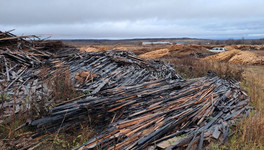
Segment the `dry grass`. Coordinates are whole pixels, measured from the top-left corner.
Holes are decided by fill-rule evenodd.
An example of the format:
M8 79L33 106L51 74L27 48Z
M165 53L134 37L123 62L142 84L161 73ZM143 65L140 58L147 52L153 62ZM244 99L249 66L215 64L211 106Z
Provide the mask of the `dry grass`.
M56 135L53 134L52 137L55 136L53 140L54 141L46 140L44 141L42 145L40 145L39 149L48 149L46 150L53 149L71 149L79 146L85 143L86 142L96 134L93 128L91 128L91 126L87 124L83 124L77 129L73 129L70 131L64 131Z
M59 103L65 101L66 101L75 97L78 97L79 95L75 90L74 85L71 79L70 78L70 71L67 69L60 68L58 69L57 69L54 76L50 78L48 84L52 90L53 100L54 98L55 103Z
M180 73L184 78L192 78L206 76L208 73L208 71L212 71L216 73L219 76L225 79L232 78L233 78L240 81L243 79L243 74L244 70L243 67L239 66L221 62L209 62L193 58L189 57L190 58L186 58L186 57L181 59L173 58L167 59L167 61L168 61L175 65L175 68L176 72Z
M245 75L245 80L243 81L242 86L248 91L249 95L251 98L251 104L254 108L254 110L249 117L243 120L239 123L237 125L234 129L235 133L230 142L230 147L234 149L264 149L264 95L264 67L262 66L255 66L251 67L246 67L244 77Z

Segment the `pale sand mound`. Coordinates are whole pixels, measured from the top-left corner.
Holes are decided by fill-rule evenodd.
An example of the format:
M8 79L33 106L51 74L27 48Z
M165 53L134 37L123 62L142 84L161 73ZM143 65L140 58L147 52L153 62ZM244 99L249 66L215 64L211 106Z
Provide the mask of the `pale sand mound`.
M169 54L169 50L167 49L160 49L158 50L157 50L149 52L139 55L140 58L150 59L154 59L162 57Z
M79 49L82 51L89 52L94 52L99 51L101 50L93 47L80 47Z
M237 49L242 50L264 50L264 45L228 45L230 46L225 46L225 48L227 48L229 50Z
M215 61L227 62L235 64L252 64L250 65L257 64L264 64L264 58L255 54L255 53L250 52L246 51L243 51L237 50L236 49L234 50L224 52L204 58L204 60Z
M241 51L241 52L237 54L229 60L230 63L237 64L264 64L264 60L263 57L258 56L254 53L246 51Z
M223 61L227 62L234 56L240 52L242 51L238 50L230 50L232 51L228 51L220 53L215 55L209 56L205 58L204 59L204 60L217 61Z
M232 50L236 50L234 49L238 50L237 46L235 45L226 45L228 46L224 46L227 50L231 51Z

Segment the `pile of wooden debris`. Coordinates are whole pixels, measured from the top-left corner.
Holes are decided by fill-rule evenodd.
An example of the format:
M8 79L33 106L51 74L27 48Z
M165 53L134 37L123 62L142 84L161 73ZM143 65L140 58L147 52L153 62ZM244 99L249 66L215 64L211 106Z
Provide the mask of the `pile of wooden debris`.
M14 113L17 113L21 110L27 110L31 108L31 104L36 102L40 104L43 98L44 97L49 99L44 104L47 109L54 100L52 96L51 88L47 85L47 81L53 79L57 70L61 71L60 75L67 71L71 72L71 78L75 83L75 88L82 92L95 94L101 90L111 88L128 85L133 85L153 80L169 78L173 79L182 78L178 75L177 75L171 65L160 61L145 60L139 58L131 52L120 51L116 50L101 52L89 53L81 52L74 48L64 46L57 42L35 41L30 41L23 39L30 36L16 36L8 32L0 32L0 39L1 43L0 52L0 83L0 87L2 98L1 102L2 106L0 121ZM15 97L16 101L11 100Z
M223 80L216 76L209 76L190 80L157 80L131 86L124 86L104 90L94 95L83 97L78 100L54 107L51 114L47 117L32 122L31 125L41 127L35 136L48 132L53 132L63 128L68 129L72 128L87 119L87 113L94 119L104 119L105 123L110 122L110 124L106 130L77 149L134 149L157 148L165 149L180 148L196 148L201 149L204 142L209 142L211 138L218 139L222 142L226 142L229 135L229 125L249 113L249 108L248 106L249 100L246 94L237 86L236 82Z
M134 85L149 81L160 79L177 79L181 78L174 70L172 66L169 64L161 61L145 60L138 57L131 52L126 51L112 50L107 51L91 53L83 53L78 56L81 56L73 60L70 56L63 60L68 67L73 76L77 79L76 86L83 91L88 91L94 94L103 89L107 89L122 86L130 85ZM70 58L71 60L66 60Z
M38 119L29 120L25 125L34 126L36 130L32 138L48 133L53 133L62 129L69 130L79 126L83 123L89 121L99 120L106 130L76 149L169 149L182 148L191 149L195 148L200 149L213 138L225 142L229 136L229 126L237 120L248 115L250 109L248 105L249 99L245 92L239 88L237 80L224 80L211 73L206 77L184 80L178 75L170 64L155 60L147 60L140 58L128 51L111 50L102 52L86 53L73 48L61 46L54 48L49 44L45 46L23 39L25 37L18 37L8 32L0 32L0 77L2 101L0 102L3 108L0 113L2 120L15 113L30 110L33 102L43 104L49 110L49 114ZM79 97L68 100L68 99L56 104L50 87L44 82L52 79L58 69L62 69L60 73L70 71L70 77L78 91L84 94ZM37 141L31 145L27 145L27 148L41 145ZM44 98L49 100L43 103Z
M32 109L32 103L39 103L42 101L43 97L50 98L51 92L50 88L47 86L45 81L49 80L51 75L53 75L58 67L57 65L59 58L66 56L63 52L67 52L69 55L78 52L76 49L64 46L57 42L48 42L39 40L35 41L31 40L25 40L25 38L36 37L34 36L16 36L9 32L0 32L0 89L1 101L0 122L1 122L12 114L16 114L22 110L24 111ZM53 44L53 47L57 47L57 51L55 51L49 46ZM45 105L49 106L49 103L45 103Z

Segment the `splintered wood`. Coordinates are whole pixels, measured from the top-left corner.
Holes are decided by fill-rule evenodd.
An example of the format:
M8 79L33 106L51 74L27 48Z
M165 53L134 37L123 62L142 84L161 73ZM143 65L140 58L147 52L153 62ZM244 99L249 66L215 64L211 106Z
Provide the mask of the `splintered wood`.
M210 137L225 142L229 135L228 128L229 124L249 113L250 108L247 107L249 100L242 90L232 81L223 80L216 76L208 76L206 77L189 80L157 80L131 86L123 86L104 90L95 95L88 96L72 102L54 107L50 116L37 120L33 121L31 125L45 128L45 132L53 132L60 128L68 128L81 123L81 121L86 120L87 114L91 114L97 116L104 115L105 119L111 121L107 129L77 149L147 149L151 147L165 149L196 147L201 147L205 141L210 141ZM40 131L34 136L38 136L44 133ZM62 119L65 122L61 127Z
M158 79L168 78L172 78L176 79L181 77L175 73L171 65L158 61L144 60L139 58L131 52L115 51L88 53L80 52L79 50L69 47L65 47L59 42L29 41L22 39L29 36L18 37L8 32L0 32L0 60L0 83L2 110L0 113L0 122L12 114L20 112L22 110L28 110L33 107L31 105L34 103L41 103L43 98L49 99L43 104L48 108L54 101L52 94L52 88L48 84L55 76L58 71L62 73L69 69L72 81L75 82L75 88L79 91L94 94L104 89L127 85L132 85ZM15 98L15 103L12 99Z
M102 52L85 53L71 47L52 47L53 43L43 47L23 39L28 36L17 37L9 32L0 32L0 86L2 98L1 121L12 114L30 110L32 102L39 103L43 102L43 97L49 100L44 104L50 111L49 115L30 121L23 126L33 126L36 130L31 138L35 138L47 133L53 133L63 130L69 130L75 128L88 121L98 121L98 126L103 127L103 131L76 149L178 149L201 149L214 138L222 143L226 142L230 135L229 126L238 120L248 115L250 110L248 97L243 90L239 88L239 83L234 80L224 80L210 72L206 77L184 80L178 75L170 64L160 61L143 59L128 51L111 50ZM72 99L67 99L50 105L54 100L51 89L45 81L53 79L59 68L61 73L69 71L75 87L78 91L83 92L82 96ZM35 142L29 148L38 146Z
M177 79L181 78L174 70L172 66L169 64L159 61L146 60L139 58L132 53L127 51L111 50L110 51L90 53L86 53L80 54L80 56L70 61L64 60L67 64L72 74L77 80L76 87L83 91L88 91L94 94L98 92L102 89L112 88L120 86L133 85L149 81L168 78L173 79ZM90 82L83 82L88 81Z

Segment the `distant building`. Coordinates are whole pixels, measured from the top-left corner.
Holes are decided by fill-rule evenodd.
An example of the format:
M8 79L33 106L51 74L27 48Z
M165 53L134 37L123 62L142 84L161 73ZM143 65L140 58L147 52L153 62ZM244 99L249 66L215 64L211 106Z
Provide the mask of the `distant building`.
M161 41L159 42L142 42L142 45L161 45L159 44L164 45L170 44L169 45L173 43L166 41Z

